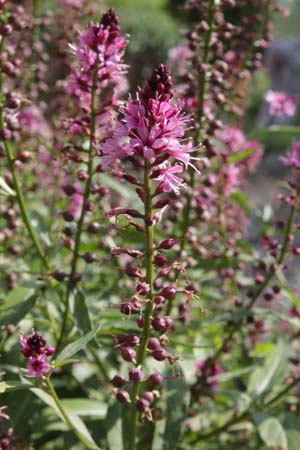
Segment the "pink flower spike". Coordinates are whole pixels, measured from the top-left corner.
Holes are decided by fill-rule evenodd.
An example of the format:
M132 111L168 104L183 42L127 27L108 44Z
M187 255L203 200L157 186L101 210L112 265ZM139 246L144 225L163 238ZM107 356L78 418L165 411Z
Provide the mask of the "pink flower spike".
M47 361L47 356L46 354L42 354L36 357L30 357L28 361L28 365L27 366L29 375L31 375L37 378L42 378L45 374L49 373L52 368L52 367Z

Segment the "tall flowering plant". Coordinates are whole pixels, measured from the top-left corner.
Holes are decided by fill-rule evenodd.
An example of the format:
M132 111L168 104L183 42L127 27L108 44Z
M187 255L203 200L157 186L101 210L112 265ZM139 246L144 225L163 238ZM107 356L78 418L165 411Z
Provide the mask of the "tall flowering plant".
M193 149L191 142L184 139L187 126L187 118L173 98L172 81L168 69L161 64L153 73L150 79L143 89L139 89L136 99L130 99L124 108L122 120L116 124L113 137L105 142L102 152L102 167L114 166L118 177L125 180L135 186L138 198L142 204L142 211L118 208L106 213L110 216L125 214L130 222L144 237L145 247L135 255L144 259L144 273L138 266L126 265L125 273L136 280L136 290L129 301L121 304L120 309L125 315L138 314L137 325L141 330L137 335L128 335L123 339L119 339L122 357L127 361L132 362L137 366L129 371L129 380L133 382L131 396L125 391L117 391L116 398L122 402L132 402L130 433L128 449L135 449L137 430L137 416L139 412L144 416L152 420L151 406L156 397L153 392L140 392L145 389L141 383L145 376L143 369L147 352L157 361L169 360L172 365L178 359L167 352L166 348L167 332L174 328L172 317L163 314L164 306L171 302L181 290L175 285L163 284L155 287L155 282L158 277L163 277L174 269L162 251L170 249L177 242L170 238L157 243L154 232L162 218L165 209L169 207L170 200L166 194L171 193L179 194L184 185L183 180L180 175L191 163ZM163 379L162 375L154 373L149 375L148 384L153 388L160 385ZM131 176L129 167L124 164L124 160L142 171L142 179ZM180 292L190 301L194 291L184 290ZM111 252L131 254L130 250L119 248ZM113 378L113 382L118 387L119 379ZM134 223L142 220L142 225Z
M0 213L0 346L1 364L0 449L53 450L62 449L159 450L260 448L298 450L299 418L299 301L297 278L299 247L300 147L295 139L289 152L280 158L286 179L271 205L264 208L255 238L249 234L250 201L246 191L250 179L263 157L262 145L243 133L243 116L252 73L261 66L263 52L271 36L271 12L280 9L277 2L264 1L249 3L238 0L187 0L183 9L187 14L185 39L179 47L170 50L169 61L173 73L161 63L135 94L127 94L125 54L127 38L120 27L117 13L112 9L104 10L104 3L87 0L58 0L59 7L50 12L42 2L0 0L0 192L1 198ZM296 100L271 91L270 110L272 115L296 114Z

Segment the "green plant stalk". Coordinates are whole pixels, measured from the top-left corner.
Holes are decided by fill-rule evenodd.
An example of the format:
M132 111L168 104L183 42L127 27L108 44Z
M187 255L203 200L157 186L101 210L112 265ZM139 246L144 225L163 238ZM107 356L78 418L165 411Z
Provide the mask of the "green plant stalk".
M45 378L46 384L48 388L50 394L65 422L73 433L74 433L80 442L87 448L91 450L101 450L98 447L95 449L90 443L90 442L86 440L84 436L79 432L73 424L68 415L57 394L50 380L50 375Z
M208 78L208 71L205 71L200 78L199 83L198 108L196 118L198 128L194 136L194 146L198 145L201 137L201 123L203 115L206 89ZM191 166L189 170L190 176L190 191L187 197L187 202L183 214L183 220L181 230L181 237L183 238L181 242L181 248L183 251L185 244L185 236L189 226L192 203L193 191L195 186L196 176L195 171ZM208 7L208 24L209 28L206 33L204 41L204 45L202 63L207 65L209 57L209 49L211 41L214 25L213 27L214 12L215 0L210 0Z
M24 223L28 233L32 241L37 253L41 260L45 268L48 269L49 267L47 260L36 233L31 223L27 207L20 183L18 177L17 171L15 167L13 152L9 141L5 140L3 141L6 153L8 163L13 179L13 184L14 190L16 194L16 198L19 205L20 210L22 219ZM0 128L4 128L4 111L2 103L3 99L1 99L0 110ZM0 70L0 94L2 94L2 86L3 82L2 73ZM2 53L4 46L4 38L2 38L0 45L0 54Z
M283 244L280 252L275 262L279 265L283 262L286 252L288 248L289 240L289 235L292 229L293 224L294 220L298 207L300 195L300 178L297 182L296 197L293 205L290 212L286 229ZM255 295L245 309L247 311L251 310L254 305L264 290L267 286L274 275L272 272L270 272L261 286L260 286ZM221 355L223 351L226 346L231 340L236 331L240 328L240 323L232 326L231 330L228 335L223 342L222 346L220 348L211 359L211 362L215 361Z
M145 247L146 271L146 283L148 283L150 289L144 316L144 325L141 343L139 347L136 364L138 366L143 366L146 354L148 341L150 336L151 324L151 320L153 312L154 302L153 282L154 276L153 263L154 249L152 215L151 177L150 179L151 170L150 162L145 159L144 178L144 184L145 200L144 204L145 216L145 223L146 243ZM140 382L136 382L133 386L131 397L131 408L130 437L128 450L135 450L136 446L136 440L138 428L138 412L136 406L136 402L139 394Z
M96 91L97 85L98 63L97 59L93 75L93 79L91 91L91 115L90 134L88 154L88 163L87 168L88 178L85 187L83 198L83 202L80 217L78 223L75 237L75 241L70 272L66 291L65 304L65 308L61 330L60 336L57 343L57 348L60 348L66 331L70 307L70 296L74 286L72 280L73 276L76 272L78 263L82 233L83 232L84 220L86 212L86 207L89 200L93 173L94 143L94 138L96 126Z

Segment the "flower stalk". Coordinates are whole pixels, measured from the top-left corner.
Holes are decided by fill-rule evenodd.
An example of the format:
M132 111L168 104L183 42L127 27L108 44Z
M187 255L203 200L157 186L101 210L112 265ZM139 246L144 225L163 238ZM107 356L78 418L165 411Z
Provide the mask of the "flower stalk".
M65 308L61 330L57 345L59 349L64 338L66 331L70 306L70 296L74 286L73 278L76 273L78 262L82 235L87 203L88 203L90 195L93 172L94 144L94 140L96 125L96 94L97 84L98 58L97 60L93 75L93 80L91 94L91 112L90 135L88 153L88 163L87 170L88 176L85 187L83 198L83 202L77 228L70 272L66 291L65 304Z
M150 335L151 321L154 305L154 296L153 291L154 271L153 262L154 252L152 206L151 181L150 175L151 173L151 166L149 160L145 160L144 175L144 186L145 200L144 205L145 221L145 250L146 272L146 282L149 286L149 291L146 308L144 316L144 325L142 333L142 338L137 357L137 365L142 367L145 359L147 347ZM136 446L138 411L136 407L136 402L138 398L140 382L136 382L133 387L131 397L131 411L130 434L130 438L128 450L135 450Z
M45 253L42 248L36 233L31 223L28 210L25 199L20 182L18 176L16 168L12 149L11 144L8 140L4 139L3 141L9 167L12 175L13 183L13 187L16 194L16 198L20 209L21 216L25 226L34 246L37 253L42 262L44 267L48 270L49 266ZM1 100L0 107L0 129L3 129L5 125L4 116L4 111L3 100ZM0 70L0 93L2 93L3 81L3 74ZM2 37L0 45L0 55L4 48L4 37Z
M69 417L66 411L55 390L50 380L50 375L44 378L48 389L48 391L56 405L63 419L70 429L78 439L85 447L86 448L92 450L100 450L99 446L95 448L77 429L72 422Z
M206 70L199 76L199 84L198 107L196 115L197 128L194 137L194 146L198 145L201 138L202 128L202 121L204 109L204 105L206 89L208 78L208 70ZM191 208L192 206L193 190L195 186L196 178L196 173L190 166L189 170L190 180L190 190L187 196L187 202L184 209L183 216L183 220L181 226L181 237L183 238L181 242L181 248L183 251L185 244L185 238L190 222ZM210 0L208 8L208 29L205 35L202 62L204 66L208 63L210 51L209 50L214 27L213 21L214 17L214 12L215 0Z

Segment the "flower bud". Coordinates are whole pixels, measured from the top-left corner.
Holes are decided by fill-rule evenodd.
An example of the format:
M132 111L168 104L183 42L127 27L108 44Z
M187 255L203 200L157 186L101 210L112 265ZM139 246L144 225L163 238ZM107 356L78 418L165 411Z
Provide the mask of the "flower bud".
M140 412L145 412L149 407L150 406L148 401L146 399L140 398L142 399L137 400L136 405L137 410Z
M147 391L142 394L142 399L144 399L150 404L152 404L155 399L155 397L153 393L154 392L148 391Z
M136 352L131 348L122 348L121 355L124 360L128 362L133 362L135 360Z
M62 214L63 217L66 222L70 222L74 221L74 214L70 211L64 211Z
M161 242L157 248L167 250L172 248L178 241L178 240L173 238L169 238Z
M150 350L154 350L160 348L161 346L159 339L153 337L149 339L148 342L147 348Z
M176 297L177 291L175 287L171 286L166 286L168 287L164 287L160 293L160 295L167 299L167 300L171 300L175 298Z
M141 382L144 378L144 373L138 368L134 368L129 371L129 377L130 381L137 382Z
M90 233L94 234L98 233L101 227L99 223L95 222L92 223L87 227L87 231Z
M52 275L52 277L58 281L63 281L63 279L64 279L66 275L64 271L61 269L57 269L53 271L51 275Z
M153 374L152 374L148 377L147 382L150 386L154 387L159 386L163 383L163 378L160 374L156 373L155 373Z
M120 375L116 375L111 379L111 383L112 383L114 387L122 387L129 382L126 379Z
M56 348L54 347L51 347L47 348L45 352L47 356L51 356L56 352Z
M163 267L166 263L167 260L166 256L161 254L157 254L154 259L154 263L159 267Z
M173 322L171 318L167 316L165 316L159 317L157 316L153 318L151 323L152 323L153 328L157 331L166 331L172 328L173 324Z
M116 400L121 403L130 403L130 397L128 392L126 391L118 391L116 394Z
M158 361L163 361L167 359L168 358L168 354L165 349L160 348L162 349L157 349L152 352L152 356Z

